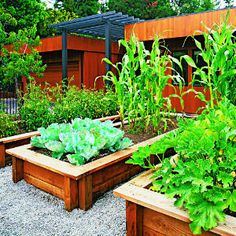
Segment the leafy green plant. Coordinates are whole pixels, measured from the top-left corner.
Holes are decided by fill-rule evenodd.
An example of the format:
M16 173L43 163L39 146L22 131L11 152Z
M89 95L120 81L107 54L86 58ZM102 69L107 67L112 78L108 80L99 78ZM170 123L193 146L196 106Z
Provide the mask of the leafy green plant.
M108 150L113 152L124 149L130 146L133 142L128 138L123 138L124 132L119 129L113 127L112 121L107 121L103 122L92 120L87 118L83 120L78 118L73 120L71 124L59 124L55 123L46 128L39 128L40 136L36 136L31 139L32 146L40 148L46 148L52 152L52 158L60 159L65 153L69 162L76 165L80 165L84 164L89 161L92 157L97 156L103 150Z
M17 123L14 118L13 115L10 115L1 111L0 112L0 138L13 135L17 133L18 128Z
M171 147L175 149L177 156L171 158L162 159L161 167L155 173L153 177L154 179L152 189L165 194L169 197L176 197L175 204L178 207L187 209L191 221L190 228L194 234L200 234L202 229L209 230L217 226L219 222L225 222L225 213L236 212L236 148L236 107L226 99L219 103L218 109L210 109L207 114L202 114L195 120L184 120L179 122L179 129L169 134L149 147L140 148L127 163L132 164L137 164L146 168L154 168L149 159L151 154L161 154Z
M144 43L137 40L133 34L129 42L122 40L118 43L124 47L126 52L122 59L122 61L114 65L110 60L104 59L105 62L112 65L116 70L117 74L110 71L104 76L104 80L109 81L113 84L119 107L119 112L122 122L127 115L130 126L134 127L137 121L145 124L144 126L146 130L150 124L157 130L159 124L161 120L161 116L160 111L170 107L170 97L163 97L162 94L167 85L172 86L169 82L174 77L167 74L167 70L172 68L170 67L171 63L171 57L167 55L166 49L160 42L158 38L155 39L152 46L152 50L148 51L145 47ZM177 74L175 77L179 77ZM173 96L178 96L174 94Z
M27 91L23 97L22 96L21 102L23 105L21 106L19 111L22 124L25 130L29 131L34 130L42 126L45 127L52 123L53 121L53 116L52 118L50 107L51 109L51 103L50 98L48 94L48 88L42 89L38 86L32 83L27 89Z
M236 104L236 89L235 91L236 83L235 79L236 71L235 67L236 61L236 53L235 49L236 45L236 38L235 34L236 30L236 27L228 24L229 12L224 22L219 25L215 24L212 28L205 27L207 32L200 32L203 36L203 44L201 41L194 37L193 38L196 46L200 52L198 58L200 58L205 62L205 66L198 68L192 58L186 55L184 58L188 63L191 66L195 69L193 76L193 84L197 82L203 85L207 89L209 90L210 96L210 100L208 101L203 93L199 92L197 93L199 98L208 104L209 108L213 108L224 96L231 100L232 103Z
M29 87L27 92L22 99L23 106L20 109L20 116L22 121L23 127L27 130L35 130L41 126L46 127L50 124L54 122L62 123L65 122L69 122L73 119L78 118L89 118L93 119L116 114L117 109L116 96L112 91L108 91L105 93L102 91L84 90L80 90L75 86L68 86L65 93L62 93L62 89L60 85L53 88L49 86L42 88L32 83Z

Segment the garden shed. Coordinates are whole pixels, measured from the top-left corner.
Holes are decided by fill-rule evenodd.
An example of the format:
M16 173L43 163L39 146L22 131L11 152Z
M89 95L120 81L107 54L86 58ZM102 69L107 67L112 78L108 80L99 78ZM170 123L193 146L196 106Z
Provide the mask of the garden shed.
M101 61L105 56L105 40L72 35L68 35L67 39L68 57L68 78L74 78L72 83L80 88L83 86L87 88L94 88L94 82L96 77L105 74L105 64ZM42 57L43 63L48 65L42 78L36 78L36 82L39 84L42 84L46 82L52 85L52 86L62 81L62 36L53 37L41 39L41 45L37 49ZM115 63L120 60L122 54L119 50L118 43L113 41L112 46L112 59ZM102 88L103 86L102 80L98 80L96 86L98 88Z
M230 9L223 9L186 15L171 17L131 24L125 26L125 37L128 41L133 32L140 41L144 41L147 47L151 47L153 41L156 35L164 39L167 47L173 56L177 58L186 54L196 59L199 52L194 44L194 42L190 36L196 35L201 40L201 31L205 30L204 24L205 26L212 27L215 23L218 24L224 20L227 13L229 12L229 24L236 25L236 8L234 7ZM184 96L185 107L184 110L187 113L195 113L199 107L205 106L203 102L196 98L194 93L189 93ZM190 88L190 83L192 79L193 68L192 68L186 64L183 67L183 75L185 82L184 91ZM172 98L172 103L177 111L182 111L178 98ZM165 91L163 95L167 96L174 93L174 88L169 86ZM205 90L200 84L195 84L194 89L201 92ZM201 67L201 60L197 60L196 62ZM174 87L178 90L177 86Z

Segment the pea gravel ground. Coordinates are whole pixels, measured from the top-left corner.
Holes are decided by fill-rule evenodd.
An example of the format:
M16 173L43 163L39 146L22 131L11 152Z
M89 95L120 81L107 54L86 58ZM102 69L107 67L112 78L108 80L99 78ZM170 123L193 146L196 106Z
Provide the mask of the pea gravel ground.
M0 170L0 236L49 236L53 235L57 236L118 236L125 235L125 204L124 200L114 197L111 191L105 194L94 204L93 208L85 212L81 210L75 209L71 212L64 211L64 204L62 200L56 198L51 195L39 190L23 181L14 184L11 179L11 165Z

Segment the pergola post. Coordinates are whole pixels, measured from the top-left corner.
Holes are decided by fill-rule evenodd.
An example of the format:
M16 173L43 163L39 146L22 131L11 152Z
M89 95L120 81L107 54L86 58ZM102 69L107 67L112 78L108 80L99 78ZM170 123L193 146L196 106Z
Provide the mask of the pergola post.
M67 41L67 30L65 29L63 29L62 34L62 84L64 89L68 84L68 58Z
M111 59L111 24L108 20L108 22L106 22L105 27L105 57L109 59L110 61ZM111 70L111 65L106 63L106 73Z

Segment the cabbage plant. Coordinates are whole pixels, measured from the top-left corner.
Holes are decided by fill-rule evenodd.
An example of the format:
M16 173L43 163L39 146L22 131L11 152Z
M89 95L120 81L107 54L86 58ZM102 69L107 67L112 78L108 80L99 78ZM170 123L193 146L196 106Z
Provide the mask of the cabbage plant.
M80 165L84 164L94 157L99 155L103 151L108 151L113 152L124 149L132 145L132 141L128 138L123 138L124 134L124 131L113 127L112 121L99 122L101 121L92 120L87 118L85 119L76 118L70 123L65 123L61 124L55 123L52 124L46 128L39 128L40 136L35 136L31 138L31 145L34 147L46 149L51 150L53 158L60 159L66 155L67 159L71 164Z

